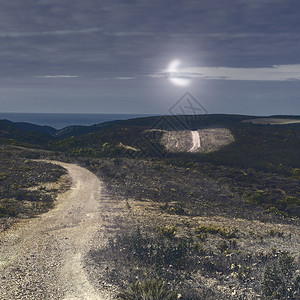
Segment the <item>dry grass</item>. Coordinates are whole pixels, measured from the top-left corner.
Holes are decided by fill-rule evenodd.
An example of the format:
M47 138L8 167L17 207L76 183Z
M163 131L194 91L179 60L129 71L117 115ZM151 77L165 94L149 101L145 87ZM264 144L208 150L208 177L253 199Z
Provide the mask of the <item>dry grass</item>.
M300 120L298 119L293 119L275 118L259 118L255 119L249 119L242 122L249 122L255 124L263 124L278 125L293 124L300 123Z
M126 200L127 213L122 214L123 218L111 236L112 241L118 232L120 239L113 250L109 245L104 249L93 249L90 253L94 265L99 273L99 279L108 282L117 287L126 287L128 281L134 283L137 278L161 276L167 280L169 285L178 293L184 294L183 299L237 299L243 297L250 299L257 297L262 293L263 274L267 265L273 263L286 250L298 263L299 257L300 228L294 225L266 223L259 221L251 221L243 219L235 219L223 217L195 217L165 213L159 204L152 201L138 201L134 199ZM147 259L139 257L127 252L128 242L122 246L122 236L132 234L135 246L138 242L135 238L136 228L140 228L144 243L149 243L149 247L157 247L157 243L163 238L169 241L164 247L171 247L182 240L188 239L190 244L196 251L187 249L186 263L182 261L183 265L178 268L175 263L169 266L160 265L160 267L147 263ZM161 237L160 228L172 228L172 237ZM206 237L199 235L199 226L216 230L207 230ZM234 236L225 234L224 233L235 232ZM105 274L100 270L105 270Z
M129 283L135 283L137 278L155 278L159 276L165 279L175 292L183 295L183 299L255 299L263 294L263 280L266 267L275 263L286 252L295 257L295 267L299 269L299 237L300 232L297 219L266 213L264 208L239 196L228 186L209 176L206 168L194 168L188 164L185 168L170 165L162 161L117 159L86 160L92 171L96 173L106 182L109 193L122 205L118 216L109 219L113 230L106 238L112 242L104 248L93 248L88 258L89 264L93 269L93 276L97 275L100 282L114 290L127 287ZM250 170L231 172L225 168L211 169L216 178L228 174L237 180L241 176L251 183ZM281 186L291 192L288 183ZM286 183L293 182L293 178L286 178ZM278 178L274 176L269 180L275 180L278 186ZM142 235L137 235L138 227ZM241 186L242 181L234 182ZM136 250L135 245L141 245ZM159 260L164 256L166 260Z

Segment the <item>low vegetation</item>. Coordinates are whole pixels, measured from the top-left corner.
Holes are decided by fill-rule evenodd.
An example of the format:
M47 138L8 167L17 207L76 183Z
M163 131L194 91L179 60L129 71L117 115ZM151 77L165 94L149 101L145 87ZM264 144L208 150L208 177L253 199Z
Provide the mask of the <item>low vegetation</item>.
M267 265L264 274L262 289L263 295L265 299L295 299L299 296L300 282L300 275L296 273L297 266L294 261L294 257L290 256L287 252L284 252L279 254L277 259L273 262Z
M82 163L106 182L107 188L114 196L127 199L135 213L134 201L150 203L156 208L156 215L149 220L141 219L144 226L137 231L131 227L126 229L126 233L113 240L106 249L95 249L90 254L99 271L104 265L99 261L105 261L107 272L104 278L99 274L103 281L109 279L110 283L123 289L136 282L136 278L164 278L172 290L181 295L183 299L254 299L260 297L271 299L275 295L267 295L266 286L271 285L268 268L279 263L279 259L288 248L290 257L295 256L293 276L288 278L289 286L293 286L293 292L290 296L278 294L278 299L296 299L299 293L296 289L297 273L299 269L298 242L291 230L290 224L297 228L299 212L299 187L298 160L284 160L276 147L268 149L266 153L272 154L271 162L266 159L255 161L258 154L250 156L250 165L248 159L249 150L260 153L263 146L250 145L251 136L259 135L260 128L247 132L247 125L243 125L244 137L221 150L214 154L176 155L165 157L151 156L147 159L141 157L83 158ZM261 136L273 139L280 143L284 129L278 139L275 134L270 137L264 130ZM241 140L248 140L247 151L243 152ZM230 156L230 147L239 147L235 150L235 156ZM290 150L295 158L296 140ZM158 229L149 225L155 223L159 225ZM114 276L117 269L119 276ZM217 218L223 222L218 224Z
M168 153L160 141L163 130L169 130L168 125L175 117L167 117L167 122L161 122L156 118L149 118L117 122L93 128L78 128L51 138L45 133L23 135L19 129L8 127L13 125L5 123L0 143L27 147L44 148L47 152L2 147L0 171L0 214L3 220L19 217L28 217L52 208L55 192L45 191L43 183L56 181L64 172L56 166L34 162L30 158L49 158L80 163L96 174L104 181L107 193L125 205L128 213L117 220L111 220L115 230L107 235L107 247L91 249L86 259L90 261L101 282L105 282L116 289L120 299L295 299L299 298L299 260L300 158L298 154L300 146L300 124L276 126L241 123L245 116L214 115L188 119L190 128L228 128L233 134L234 142L213 153ZM176 128L181 131L189 128Z
M44 184L56 183L60 177L66 173L64 169L56 165L35 161L22 156L22 152L17 149L14 150L10 148L1 147L0 158L0 219L1 229L7 229L7 226L17 218L27 218L47 211L53 207L58 191L57 187L49 188Z
M299 292L299 262L289 253L270 246L280 243L284 245L291 242L289 235L277 235L267 232L260 237L258 232L254 233L243 229L235 234L234 238L222 232L229 232L226 228L219 224L206 224L196 225L190 218L190 223L184 222L175 226L171 225L162 225L158 231L148 225L150 220L144 220L147 225L130 232L123 232L111 239L105 249L95 249L90 253L93 263L99 273L99 279L117 286L126 291L128 286L135 287L130 289L131 293L138 295L136 284L140 287L140 281L136 282L136 278L164 278L169 289L186 300L203 299L238 299L242 297L246 299L252 299L260 295L267 299L296 299ZM199 235L199 228L206 233L205 240ZM167 220L159 218L157 222L163 222ZM106 272L101 276L103 268ZM227 288L229 283L232 288ZM293 248L294 254L297 249Z
M144 279L142 282L138 281L130 285L127 289L122 291L118 296L118 298L126 300L133 300L137 299L152 300L154 299L159 300L175 300L179 298L177 294L168 290L166 284L163 280L148 279Z

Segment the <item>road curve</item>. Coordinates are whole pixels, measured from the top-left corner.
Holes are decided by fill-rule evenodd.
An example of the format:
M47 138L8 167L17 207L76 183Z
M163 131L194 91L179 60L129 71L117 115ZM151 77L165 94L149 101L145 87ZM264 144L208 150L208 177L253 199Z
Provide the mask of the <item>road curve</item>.
M102 185L100 180L89 171L76 165L58 162L52 162L66 168L72 180L72 186L70 190L58 197L56 207L47 213L30 220L25 220L14 228L3 233L0 237L0 299L85 299L94 300L111 299L105 292L101 296L89 281L82 262L82 258L88 251L94 235L101 224L101 193Z
M194 152L201 147L200 137L198 131L191 131L192 136L192 140L193 146L187 151L190 152Z

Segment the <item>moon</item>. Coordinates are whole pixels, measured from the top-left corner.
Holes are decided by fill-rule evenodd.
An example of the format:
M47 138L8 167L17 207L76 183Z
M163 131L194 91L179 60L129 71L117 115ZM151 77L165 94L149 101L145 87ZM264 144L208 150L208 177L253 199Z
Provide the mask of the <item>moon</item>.
M178 86L183 86L181 87L187 86L190 84L190 80L186 78L182 78L178 69L181 63L181 61L177 59L175 60L174 60L169 64L168 71L169 77L168 79L174 84Z

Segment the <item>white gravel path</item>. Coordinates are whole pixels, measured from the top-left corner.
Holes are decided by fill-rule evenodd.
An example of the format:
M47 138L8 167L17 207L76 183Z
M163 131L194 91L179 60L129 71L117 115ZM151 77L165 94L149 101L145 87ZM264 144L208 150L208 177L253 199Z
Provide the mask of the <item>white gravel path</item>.
M194 152L201 147L201 143L200 138L198 131L191 131L192 137L193 146L190 148L188 152Z

